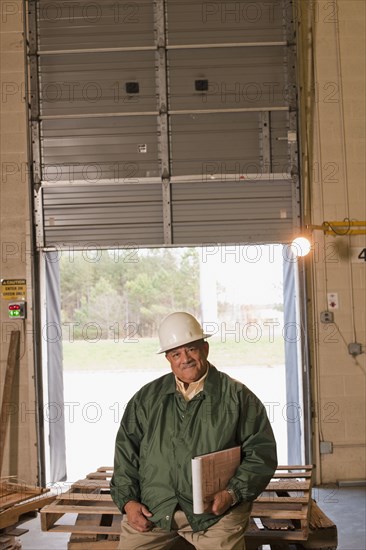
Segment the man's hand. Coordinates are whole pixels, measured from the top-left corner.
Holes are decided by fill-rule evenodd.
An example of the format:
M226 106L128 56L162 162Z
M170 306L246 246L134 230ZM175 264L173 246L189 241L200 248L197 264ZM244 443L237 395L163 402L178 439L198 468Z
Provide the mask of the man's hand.
M204 511L207 513L212 513L215 515L220 515L226 512L232 505L233 501L231 495L225 490L223 490L218 492L214 495L213 500L208 503Z
M147 519L147 518L152 516L152 514L142 503L135 501L131 500L126 503L124 507L125 511L127 515L128 523L136 530L140 532L145 532L150 530L153 528L154 524Z

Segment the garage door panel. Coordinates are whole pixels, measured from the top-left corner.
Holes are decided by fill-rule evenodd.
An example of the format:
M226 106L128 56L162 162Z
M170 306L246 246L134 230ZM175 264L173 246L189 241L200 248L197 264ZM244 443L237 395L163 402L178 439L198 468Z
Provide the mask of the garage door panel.
M76 73L81 79L85 76L89 79L101 70L132 71L136 70L140 71L145 68L151 68L151 63L154 59L153 52L144 51L142 52L94 52L92 59L90 53L65 53L52 55L42 56L41 70L41 74L47 74L51 77L60 76L65 79L69 73Z
M145 243L163 238L162 201L161 185L129 185L117 186L99 185L93 184L90 189L82 186L49 186L43 189L44 209L44 220L47 238L46 245L50 246L55 243L86 242L92 241L101 246L105 243L106 239L117 235L121 242L132 242Z
M286 242L288 239L288 235L292 228L292 224L290 220L286 222L275 220L270 220L272 230L269 232L264 221L258 220L257 222L249 221L251 222L222 223L219 225L214 222L210 223L182 224L177 223L174 227L174 243L178 245L202 245L209 244L213 245L225 243L241 244L258 243L273 243Z
M193 44L197 43L212 44L232 42L255 42L262 41L264 36L269 41L278 41L283 40L284 31L283 26L283 5L275 0L266 2L241 1L235 2L201 2L177 0L170 0L167 4L167 10L169 22L168 33L169 44Z
M114 145L106 143L107 144L98 146L94 141L90 143L78 143L77 147L72 146L72 139L67 147L61 142L64 140L55 140L52 146L48 143L48 149L50 153L50 161L59 159L63 161L67 160L73 155L77 155L80 162L95 162L98 154L102 156L103 160L112 160L119 156L119 157L127 155L129 159L133 159L134 156L137 156L137 152L135 144L127 143L126 144L122 143ZM157 152L157 144L152 144L149 149L150 155L155 157ZM143 158L148 158L146 154ZM62 151L60 151L60 147L62 147Z
M252 180L244 182L226 181L228 182L219 181L215 181L195 183L178 183L172 185L172 201L196 200L201 201L209 200L211 197L216 200L219 210L220 208L219 203L226 198L231 197L236 200L249 198L254 199L262 196L268 200L272 200L277 197L283 198L287 197L291 199L292 193L291 194L292 181L289 179L285 181L281 180L276 180L272 181L268 180ZM207 197L208 188L210 191L210 197Z
M291 187L292 183L290 179L284 180L270 180L262 178L258 175L258 179L237 180L231 179L215 181L211 180L206 181L175 183L172 186L172 199L177 203L187 201L203 201L212 199L219 203L226 198L232 197L236 201L244 198L257 200L259 196L271 200L278 197L284 198L291 197ZM211 194L207 197L208 188Z
M83 228L83 231L75 227L59 228L50 228L47 233L45 243L45 247L58 247L67 248L71 246L75 249L96 248L113 248L124 247L134 249L140 246L154 246L163 239L163 223L148 226L148 228L143 224L134 224L133 226L126 224L103 224L98 227L98 234L96 235L95 229L87 227Z
M44 202L47 208L55 208L59 203L64 205L67 209L76 204L82 204L86 201L91 205L106 203L113 205L116 201L124 204L133 203L149 203L162 201L161 185L148 185L140 184L138 190L136 185L128 185L124 186L112 185L102 185L90 186L86 188L80 185L70 186L65 185L53 186L46 186L44 193Z
M135 161L144 162L139 158L137 158L138 153L135 144L121 144L113 146L112 145L98 146L94 144L85 144L85 145L78 143L77 147L66 146L61 150L58 148L64 144L62 144L62 140L55 140L55 144L51 148L48 144L49 160L55 162L59 161L64 162L68 161L73 156L77 156L79 162L98 162L98 155L102 157L104 162L114 160L117 158L123 159L125 156L131 162ZM152 158L157 156L157 144L151 144L149 156ZM148 156L144 154L144 161L148 161Z
M217 209L217 205L214 201L205 199L204 207L188 200L183 204L173 205L173 217L174 223L181 221L187 222L197 220L201 222L212 220L212 212L216 211L215 218L217 222L235 220L235 222L247 220L270 220L287 218L287 213L291 218L291 198L278 198L268 201L265 197L261 197L261 208L256 207L256 199L246 199L242 204L238 205L236 200L231 200L223 199L220 204L220 209Z
M240 182L216 182L197 184L177 184L172 187L172 215L174 231L174 238L176 243L191 242L194 233L193 227L204 242L223 242L244 242L255 234L253 228L259 231L256 235L257 242L272 242L276 235L284 234L293 224L291 180L276 186L276 182L262 181L244 183ZM240 234L240 240L235 240Z
M40 61L40 88L41 112L42 116L55 116L75 114L126 113L153 111L157 110L155 83L155 58L153 52L112 52L106 57L104 53L90 54L69 54L46 56ZM138 93L127 93L126 87L130 83L138 84Z
M200 174L209 171L235 170L237 165L244 166L248 164L260 165L260 152L258 134L259 123L257 114L249 113L238 115L188 115L171 117L171 147L172 175Z
M92 161L88 163L82 163L76 162L70 165L58 162L43 165L43 173L47 182L52 185L63 182L84 182L93 185L106 180L111 182L115 182L121 184L137 183L145 178L155 178L160 182L159 174L161 170L157 167L148 163L135 163L130 161L126 162L97 163Z
M112 223L117 224L121 223L121 216L123 216L123 223L128 224L134 221L136 217L142 211L138 206L129 204L127 209L126 205L122 208L118 208L112 204L112 206L104 204L103 214L98 207L89 207L86 213L85 208L72 206L68 211L61 214L55 210L50 209L45 220L45 225L50 227L70 225L74 226L101 225L107 220L109 225ZM153 205L149 204L149 208L144 211L144 223L157 223L161 222L161 217L159 205Z
M51 182L83 180L88 179L92 181L107 179L114 181L150 177L157 177L161 174L158 147L156 137L157 131L157 122L155 117L131 117L127 125L122 117L114 119L109 117L94 120L81 118L43 120L41 131L43 146L43 174L45 179Z
M159 246L205 242L246 242L251 239L287 239L300 220L297 174L295 62L295 29L291 27L292 0L245 0L237 2L205 2L169 0L94 3L87 0L37 0L29 4L29 32L30 70L34 89L31 98L31 123L36 189L42 189L36 197L35 215L39 218L37 241L39 247L66 236L75 243L93 237L103 246L116 235L118 242L124 242L136 232L139 244Z
M153 2L149 0L130 0L126 2L119 2L104 0L100 2L91 2L87 0L52 2L48 0L39 0L38 5L38 12L40 44L41 51L76 50L88 48L100 48L152 46L154 41L153 12Z
M120 184L138 183L146 178L154 178L160 182L160 178L156 175L161 171L153 165L146 163L135 163L130 161L126 162L121 161L110 163L97 163L93 162L84 164L75 162L73 165L65 165L61 163L56 163L44 165L44 174L51 185L64 182L84 182L91 185L106 181L113 182Z
M116 149L119 153L122 147L128 149L130 154L134 151L136 151L136 147L131 142L127 136L103 136L103 145L100 144L100 137L93 135L78 137L78 145L81 149L86 148L94 153L101 149L105 148L105 152L109 151L111 154ZM75 144L75 140L71 137L57 137L53 138L51 137L45 140L44 146L51 149L53 148L58 149L62 146L63 152L67 157ZM157 144L155 143L150 146L154 146L157 150Z
M115 134L124 135L141 135L152 134L156 139L157 127L157 121L155 116L131 116L123 118L116 116L114 117L95 117L79 118L67 117L56 119L47 119L42 121L41 127L45 133L54 137L61 136L68 136L69 134L86 135L100 134L101 135L111 135Z
M286 105L286 87L284 63L286 53L284 47L274 47L270 48L255 48L205 49L195 51L193 56L191 50L177 51L171 51L168 55L168 65L170 104L171 110L192 108L201 109L259 108L267 107L268 109ZM203 92L195 89L195 81L208 80L208 90Z

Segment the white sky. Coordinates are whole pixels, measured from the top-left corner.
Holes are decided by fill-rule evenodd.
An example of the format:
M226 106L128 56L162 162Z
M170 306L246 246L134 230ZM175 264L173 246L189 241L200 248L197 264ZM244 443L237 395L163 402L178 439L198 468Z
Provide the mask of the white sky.
M213 288L216 281L226 288L225 296L227 301L234 303L257 304L266 304L282 301L283 259L283 250L281 245L268 245L238 246L226 245L221 247L213 246L203 247L200 252L201 258L201 273L206 286Z

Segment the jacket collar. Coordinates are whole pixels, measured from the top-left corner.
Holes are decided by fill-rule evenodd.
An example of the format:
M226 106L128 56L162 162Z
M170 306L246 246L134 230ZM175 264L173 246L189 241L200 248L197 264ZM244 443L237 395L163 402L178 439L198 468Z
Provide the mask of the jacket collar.
M209 369L202 392L207 395L217 396L219 397L221 393L220 390L220 374L216 367L209 363ZM176 392L176 387L175 376L173 372L172 372L163 377L162 391L163 394L170 394Z

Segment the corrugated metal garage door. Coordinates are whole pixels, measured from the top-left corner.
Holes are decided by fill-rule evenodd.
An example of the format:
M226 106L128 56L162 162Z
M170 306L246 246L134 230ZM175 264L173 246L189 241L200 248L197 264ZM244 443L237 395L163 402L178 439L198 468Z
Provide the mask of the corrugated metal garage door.
M291 0L275 0L231 2L204 2L172 0L105 1L77 0L29 0L28 20L31 87L31 108L37 242L39 247L94 244L107 247L129 245L150 246L219 243L280 242L290 240L299 222L299 209L297 169L295 51Z

